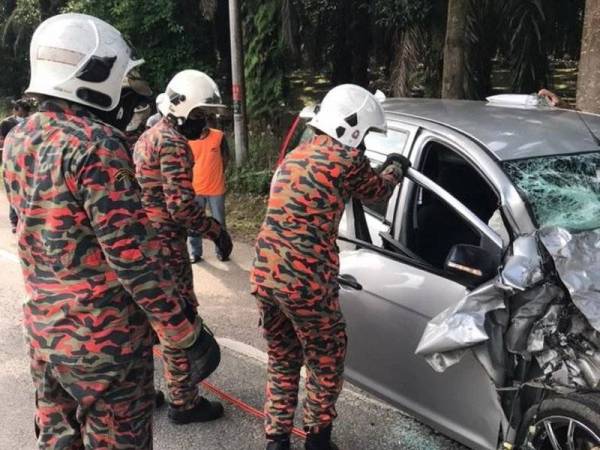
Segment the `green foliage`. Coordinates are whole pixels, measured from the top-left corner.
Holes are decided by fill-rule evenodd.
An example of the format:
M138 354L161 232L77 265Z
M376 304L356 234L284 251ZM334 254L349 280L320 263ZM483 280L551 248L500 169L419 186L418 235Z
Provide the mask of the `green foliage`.
M253 119L264 120L269 120L278 115L283 110L286 91L284 45L281 37L280 2L276 0L270 0L256 4L248 1L245 6L247 11L252 7L256 7L255 12L247 15L244 32L248 42L245 57L245 69L248 111Z
M250 169L246 167L243 167L239 169L231 169L228 173L228 186L233 192L261 195L266 195L269 191L269 187L273 172L267 169L257 170Z
M245 194L252 194L263 195L268 193L271 180L279 152L280 138L272 133L264 132L250 131L250 145L245 165L239 169L230 165L227 176L229 190Z
M392 30L405 29L416 24L423 24L428 18L432 9L432 4L431 0L375 0L373 9L376 13L376 24L385 29Z
M40 15L37 0L17 0L13 5L13 9L4 8L0 13L0 26L1 36L0 57L2 64L2 77L0 77L0 95L7 95L18 98L26 87L29 62L29 42L31 34L40 21Z
M505 8L502 12L502 16L507 18L505 28L507 43L507 56L512 75L512 91L529 93L547 85L549 67L545 45L545 38L546 20L541 0L509 0Z
M147 60L141 71L156 91L162 91L168 81L177 71L189 68L203 70L214 76L210 63L214 61L214 49L201 44L202 38L210 34L208 23L201 17L198 2L155 0L70 0L67 6L66 11L87 13L103 19L115 26L135 47L139 56ZM189 16L186 20L183 16Z

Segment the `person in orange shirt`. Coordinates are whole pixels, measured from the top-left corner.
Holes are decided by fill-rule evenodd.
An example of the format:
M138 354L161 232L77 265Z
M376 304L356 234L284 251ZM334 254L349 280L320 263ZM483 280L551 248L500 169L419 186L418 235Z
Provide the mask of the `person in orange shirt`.
M217 220L225 229L225 173L229 159L229 149L223 131L208 127L208 123L198 140L188 141L194 157L193 180L193 185L196 195L196 200L201 208L209 207L212 217ZM202 261L202 237L188 236L188 247L191 263ZM226 261L228 258L221 254L216 247L217 258L221 261Z

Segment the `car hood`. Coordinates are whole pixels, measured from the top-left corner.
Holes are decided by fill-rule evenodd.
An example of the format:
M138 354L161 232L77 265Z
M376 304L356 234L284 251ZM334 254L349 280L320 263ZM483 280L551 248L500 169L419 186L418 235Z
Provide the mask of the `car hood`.
M600 250L600 229L573 234L562 228L552 227L515 239L496 278L469 293L455 306L443 312L429 322L415 353L422 355L435 370L441 372L459 361L466 351L472 349L498 387L504 386L507 373L512 372L515 358L510 355L519 355L527 359L535 358L543 372L532 375L531 383L536 381L556 388L593 389L600 387Z

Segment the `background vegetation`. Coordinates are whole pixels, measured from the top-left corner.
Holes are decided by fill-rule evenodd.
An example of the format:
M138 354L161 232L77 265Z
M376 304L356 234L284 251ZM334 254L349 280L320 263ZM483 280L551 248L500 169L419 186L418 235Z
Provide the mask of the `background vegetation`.
M295 113L306 103L317 101L332 84L351 82L395 96L416 96L482 99L493 93L506 92L533 93L543 86L553 89L570 105L575 105L578 61L581 49L586 0L240 0L243 24L247 97L251 133L249 159L244 168L229 173L230 189L251 195L265 194L281 138ZM230 96L230 62L228 0L0 0L0 59L4 74L0 78L0 98L5 100L21 96L28 80L28 45L33 29L45 18L64 11L84 12L103 18L119 29L135 46L138 54L147 61L142 70L156 92L161 92L170 77L182 68L197 68L216 78L227 101Z

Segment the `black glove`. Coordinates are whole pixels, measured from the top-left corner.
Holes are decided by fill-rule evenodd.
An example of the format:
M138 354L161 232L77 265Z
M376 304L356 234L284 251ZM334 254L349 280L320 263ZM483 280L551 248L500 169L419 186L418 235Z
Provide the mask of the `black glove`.
M228 260L233 248L233 244L230 236L228 232L224 228L214 242L217 248L217 254L218 258L222 261L226 261Z
M403 174L405 175L407 171L411 166L411 163L409 159L402 155L397 153L390 153L387 157L383 164L379 167L379 173L383 172L389 165L395 163L401 166Z
M219 365L221 357L219 346L212 333L204 324L202 330L193 344L184 350L188 359L190 366L190 379L193 384L197 384L208 377L216 370Z

